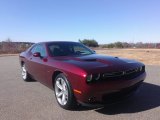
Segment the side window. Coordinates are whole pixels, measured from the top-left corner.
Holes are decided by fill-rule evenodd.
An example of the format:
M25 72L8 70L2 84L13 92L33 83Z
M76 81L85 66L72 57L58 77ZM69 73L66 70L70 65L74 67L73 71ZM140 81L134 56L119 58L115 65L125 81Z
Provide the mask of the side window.
M58 56L62 54L62 51L59 45L52 45L48 47L50 48L49 49L52 55L54 56Z
M38 51L35 50L37 49L37 45L36 45L31 49L31 53L33 54Z
M42 57L46 57L47 56L45 47L43 45L39 45L38 50L40 53Z
M34 54L35 52L39 52L40 53L42 57L46 57L47 56L45 47L42 45L40 44L35 46L31 49L31 53Z
M74 46L74 52L76 53L80 52L79 53L83 55L84 54L90 54L90 51L86 50L87 49L82 46Z

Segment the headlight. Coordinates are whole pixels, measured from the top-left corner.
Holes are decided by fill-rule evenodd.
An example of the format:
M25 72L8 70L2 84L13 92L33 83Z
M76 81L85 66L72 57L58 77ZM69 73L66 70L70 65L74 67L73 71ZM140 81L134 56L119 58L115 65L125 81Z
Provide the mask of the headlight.
M87 82L91 82L92 80L92 73L90 76L89 74L86 78Z
M144 68L140 67L139 70L142 71L142 69Z
M141 66L139 69L139 71L145 71L145 66Z
M91 74L86 77L87 82L96 81L100 79L100 74Z
M93 79L98 80L100 78L100 74L95 74L94 76L93 74Z

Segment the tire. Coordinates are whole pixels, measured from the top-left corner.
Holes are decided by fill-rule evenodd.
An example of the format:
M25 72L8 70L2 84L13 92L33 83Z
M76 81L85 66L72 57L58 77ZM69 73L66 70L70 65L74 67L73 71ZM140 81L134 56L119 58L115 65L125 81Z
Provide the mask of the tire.
M59 104L59 106L65 109L73 109L77 107L77 103L73 93L73 91L69 82L66 77L63 73L59 73L61 74L58 74L55 80L54 88L55 92L54 91L56 99L58 104Z
M27 71L24 63L23 63L21 67L22 71L21 73L22 77L23 80L27 82L33 81L31 77L30 76Z

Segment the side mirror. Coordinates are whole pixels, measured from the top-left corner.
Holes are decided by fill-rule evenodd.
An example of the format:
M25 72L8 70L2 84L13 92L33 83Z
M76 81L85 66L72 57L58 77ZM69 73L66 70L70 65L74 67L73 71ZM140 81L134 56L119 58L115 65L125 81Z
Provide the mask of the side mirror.
M36 52L32 55L35 57L41 57L40 53L38 52Z

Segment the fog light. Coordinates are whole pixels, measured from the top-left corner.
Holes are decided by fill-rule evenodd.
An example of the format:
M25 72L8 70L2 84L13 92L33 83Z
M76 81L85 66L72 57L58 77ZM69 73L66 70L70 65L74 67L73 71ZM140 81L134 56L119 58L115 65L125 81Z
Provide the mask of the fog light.
M96 97L91 97L87 100L91 103L96 102Z

